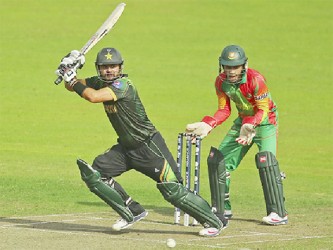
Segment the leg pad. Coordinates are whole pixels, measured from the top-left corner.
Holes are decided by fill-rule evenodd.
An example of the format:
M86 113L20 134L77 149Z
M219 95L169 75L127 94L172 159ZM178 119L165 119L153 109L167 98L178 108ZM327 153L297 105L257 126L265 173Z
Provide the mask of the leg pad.
M284 204L283 187L278 163L274 155L271 152L265 151L263 152L259 152L255 157L256 164L259 171L260 178L262 185L263 190L266 204L267 215L273 212L277 213L281 217L286 217L286 212Z
M101 180L101 176L99 172L95 170L88 164L84 161L78 158L77 163L80 170L82 180L84 181L90 190L92 192L100 198L110 206L124 219L129 222L133 222L133 214L126 205L121 196L116 190L105 183Z
M166 200L176 207L180 208L180 209L194 218L199 222L206 227L214 227L218 229L222 228L222 223L220 219L211 211L211 208L207 202L202 198L198 195L196 195L185 188L182 184L173 182L165 182L161 183L157 183L157 187L162 194L165 199Z

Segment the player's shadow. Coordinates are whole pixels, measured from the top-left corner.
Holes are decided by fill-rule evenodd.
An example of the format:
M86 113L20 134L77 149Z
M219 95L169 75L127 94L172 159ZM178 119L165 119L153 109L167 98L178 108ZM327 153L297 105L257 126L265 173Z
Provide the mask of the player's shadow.
M185 231L179 227L175 226L169 229L162 229L158 230L154 229L148 229L152 227L146 225L152 223L154 224L167 225L169 226L174 224L172 223L164 222L159 220L155 220L147 218L143 221L135 225L135 228L130 228L120 231L114 231L110 228L114 222L110 220L110 226L101 226L97 225L99 221L103 221L103 218L92 218L91 215L86 217L84 214L80 215L79 216L73 217L63 216L59 215L55 216L45 216L46 220L40 219L12 218L0 217L0 226L3 228L20 228L33 229L47 231L47 230L52 231L80 232L89 233L100 233L114 235L120 235L126 233L133 232L137 233L160 234L171 234L193 235L194 233L189 231ZM159 211L163 211L167 208L163 208ZM85 223L90 220L89 225ZM84 224L81 224L80 221L84 221ZM109 220L109 217L104 219ZM74 222L79 221L76 223Z
M163 229L159 230L153 229L148 229L147 225L143 224L141 225L138 223L135 228L130 228L120 231L114 231L111 229L112 221L109 226L103 226L91 225L75 223L76 220L85 221L85 224L89 219L90 218L85 219L81 217L72 219L65 216L63 218L59 218L63 221L52 221L52 217L48 216L48 220L27 219L21 218L12 218L0 217L0 222L1 228L19 228L32 229L46 231L60 231L64 232L64 231L72 233L74 232L95 233L100 233L114 235L120 235L126 233L140 233L163 234L171 234L193 235L193 232L181 230L181 228L176 226L167 230ZM163 222L150 220L144 220L148 223L157 223L163 225ZM94 220L91 220L90 224L94 224ZM58 220L60 215L57 215Z
M146 209L151 212L162 215L163 216L173 217L174 215L174 211L172 206L168 207L158 207L150 205L143 205L145 209ZM235 221L240 221L254 223L260 225L266 225L260 220L253 219L249 219L233 217L230 221L230 222ZM78 204L88 206L108 207L110 207L108 205L103 202L96 201L98 202L77 202ZM163 222L159 221L159 224L173 224L173 223L165 221L166 222ZM154 222L153 220L149 220L149 218L146 218L145 221L150 222Z
M108 207L108 205L106 203L97 201L93 202L85 201L82 202L80 201L75 203L85 206L89 206L100 207Z
M150 205L146 205L142 204L145 209L152 211L155 213L166 216L173 216L174 211L172 206L168 207L158 207ZM97 202L89 202L83 201L85 202L78 202L76 203L82 205L87 206L104 207L108 208L109 206L103 202L95 201Z
M62 218L67 222L59 221L61 222L56 221L40 220L31 219L13 218L5 218L0 218L0 223L2 224L2 228L11 227L25 228L32 229L46 230L55 231L67 231L74 232L72 231L81 232L92 232L107 233L110 231L110 227L98 226L92 226L84 224L80 224L70 223L71 220L66 217ZM8 223L12 225L3 225L3 223ZM49 217L50 219L53 217Z

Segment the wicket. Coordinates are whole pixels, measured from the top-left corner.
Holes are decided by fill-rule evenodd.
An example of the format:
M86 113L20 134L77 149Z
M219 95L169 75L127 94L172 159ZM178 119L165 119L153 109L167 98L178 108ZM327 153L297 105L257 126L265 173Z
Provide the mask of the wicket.
M192 140L195 140L195 157L194 161L195 161L194 171L193 194L199 194L200 186L200 165L201 143L201 137L194 134L184 133L179 133L177 140L177 166L181 174L182 173L183 151L183 138L186 138L186 145L185 168L185 177L184 184L187 189L191 191L191 178L192 172L191 174L192 156L191 158L192 152ZM181 216L181 210L175 206L174 219L174 224L180 224ZM189 226L190 216L184 212L184 223L183 221L184 226ZM193 226L199 223L193 218Z

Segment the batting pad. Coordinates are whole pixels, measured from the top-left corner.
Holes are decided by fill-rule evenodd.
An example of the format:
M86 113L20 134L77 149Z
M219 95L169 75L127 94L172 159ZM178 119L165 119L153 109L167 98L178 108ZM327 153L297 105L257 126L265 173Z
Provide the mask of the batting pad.
M104 201L110 206L124 219L128 222L133 222L133 215L126 205L121 196L117 191L109 186L101 180L101 176L99 172L95 170L88 164L84 161L78 158L77 163L80 170L82 179L87 185L91 192L95 194Z
M165 199L166 200L176 207L180 209L194 218L199 222L206 227L213 227L219 229L222 227L222 223L218 217L211 211L211 208L207 202L198 195L196 195L185 188L182 184L173 182L165 182L161 183L157 183L157 187L162 194Z
M276 213L281 217L286 217L286 212L284 204L283 187L278 163L275 157L271 152L266 151L264 152L259 152L255 157L256 164L258 168L263 190L266 204L267 216L272 212Z

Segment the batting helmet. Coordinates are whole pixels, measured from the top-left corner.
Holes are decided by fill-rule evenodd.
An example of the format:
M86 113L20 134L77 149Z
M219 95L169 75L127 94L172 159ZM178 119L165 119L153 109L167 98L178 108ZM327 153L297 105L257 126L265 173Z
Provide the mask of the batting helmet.
M108 81L101 76L101 72L100 71L99 66L104 65L120 65L120 70L119 74L121 74L123 69L123 63L124 61L119 51L114 48L104 48L98 52L95 63L96 70L99 78L104 81ZM113 79L120 77L118 76Z
M97 65L101 65L118 64L123 64L123 60L121 55L119 51L118 51L114 48L103 48L102 50L98 52L95 63L97 67Z
M219 62L220 66L237 66L246 64L248 58L246 56L244 51L240 46L236 45L230 45L226 47L225 47L222 52L220 57L219 58Z

